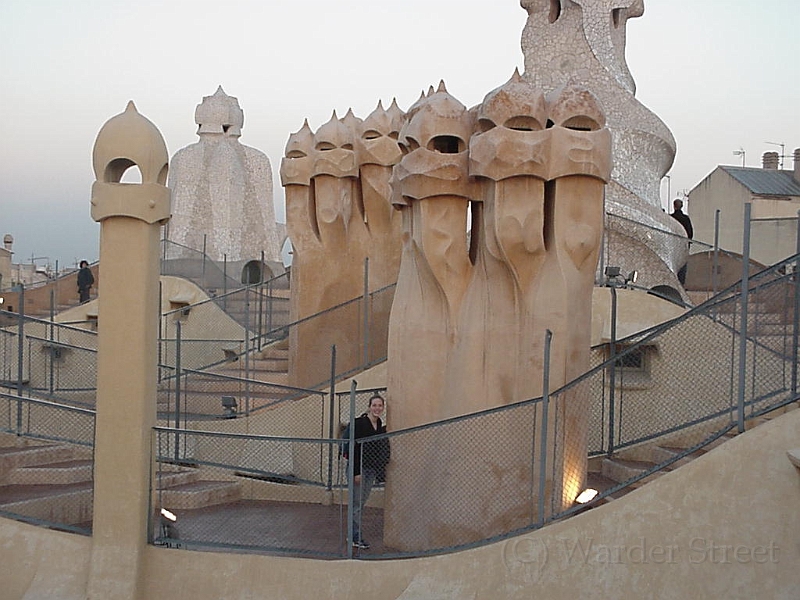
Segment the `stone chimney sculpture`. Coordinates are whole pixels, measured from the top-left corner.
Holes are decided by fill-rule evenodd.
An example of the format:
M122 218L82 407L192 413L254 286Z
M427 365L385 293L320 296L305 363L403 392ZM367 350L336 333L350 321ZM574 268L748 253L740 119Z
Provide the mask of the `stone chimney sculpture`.
M291 384L305 387L317 385L329 377L332 345L337 347L337 371L346 371L385 355L389 313L393 294L389 291L376 294L370 304L371 324L368 337L363 330L362 303L353 301L363 296L367 270L369 292L375 292L395 283L400 259L400 219L389 203L389 182L392 167L400 158L397 136L404 117L394 101L387 111L380 104L364 122L350 111L340 120L335 113L314 134L307 123L289 138L281 168L281 179L285 188L287 227L293 248L290 309L292 322L298 321L345 303L336 309L293 327L290 332L289 376Z
M172 191L173 215L168 230L168 240L197 252L203 250L213 260L235 263L260 259L263 250L265 261L280 262L280 241L275 221L271 166L267 155L239 142L245 117L237 99L227 95L220 86L213 95L204 97L194 113L200 141L178 151L172 159L169 184ZM195 254L187 250L187 257Z
M687 262L688 251L681 227L661 210L660 192L662 179L672 166L677 145L668 127L635 97L635 84L625 60L626 28L628 20L644 15L644 0L520 0L529 15L522 37L522 47L525 58L524 78L547 93L570 82L578 83L592 90L605 114L613 142L614 166L606 194L606 210L611 216L606 233L605 257L626 272L637 269L640 274L639 284L648 287L665 284L681 290L676 274L678 269ZM667 231L654 241L653 229ZM598 271L598 282L604 275Z
M487 95L482 104L470 112L441 87L416 106L399 139L405 155L395 168L393 200L403 214L403 254L389 330L389 422L396 431L541 396L545 370L548 366L551 389L558 389L588 369L592 290L603 230L603 192L610 175L611 137L597 99L584 88L568 84L546 95L516 74L507 84ZM481 432L471 431L469 422L394 439L386 492L385 543L394 548L418 550L485 538L527 524L538 501L530 492L542 466L532 458L530 422L546 423L548 447L543 508L547 515L572 503L585 482L588 416L585 400L575 393L564 393L543 417L541 403L525 409L533 413L521 420L516 412L481 419ZM547 330L553 334L549 366L544 363ZM453 461L470 460L470 470L451 469ZM467 214L471 211L472 230L467 239Z

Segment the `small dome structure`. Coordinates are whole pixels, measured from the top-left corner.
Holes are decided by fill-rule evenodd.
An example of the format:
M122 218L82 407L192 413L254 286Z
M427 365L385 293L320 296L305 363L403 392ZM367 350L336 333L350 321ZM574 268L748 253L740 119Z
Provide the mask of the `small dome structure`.
M130 100L124 112L109 119L98 132L93 151L93 166L96 180L103 183L119 183L126 170L132 166L137 166L141 173L143 184L152 183L166 185L168 162L168 154L165 142L158 128L150 121L138 112L133 102Z

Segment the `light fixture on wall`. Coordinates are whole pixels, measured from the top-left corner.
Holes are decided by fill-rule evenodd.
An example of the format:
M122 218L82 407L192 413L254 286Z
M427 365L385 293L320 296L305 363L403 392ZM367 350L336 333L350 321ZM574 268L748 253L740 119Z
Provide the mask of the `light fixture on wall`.
M576 503L581 504L586 504L593 500L597 496L598 492L596 489L591 488L587 488L580 493L575 500Z
M635 284L638 278L638 270L633 270L626 275L623 275L620 267L616 266L606 266L604 272L606 279L605 285L608 287L626 287L631 283Z
M224 418L236 418L237 414L238 406L235 397L231 396L221 396L221 402L223 410L223 414Z
M177 516L167 509L162 507L160 510L160 524L161 536L165 545L178 547L177 541L179 538L179 534L177 526Z

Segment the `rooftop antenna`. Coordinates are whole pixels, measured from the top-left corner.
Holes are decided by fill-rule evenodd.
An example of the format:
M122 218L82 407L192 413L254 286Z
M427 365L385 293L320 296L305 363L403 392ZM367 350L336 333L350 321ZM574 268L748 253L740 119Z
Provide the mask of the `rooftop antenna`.
M740 147L737 151L733 151L733 155L737 156L741 156L742 160L742 167L745 167L745 157L746 153L744 149Z
M767 141L763 143L779 146L781 150L779 158L780 158L779 169L783 170L784 166L785 150L785 144L781 143L769 142Z

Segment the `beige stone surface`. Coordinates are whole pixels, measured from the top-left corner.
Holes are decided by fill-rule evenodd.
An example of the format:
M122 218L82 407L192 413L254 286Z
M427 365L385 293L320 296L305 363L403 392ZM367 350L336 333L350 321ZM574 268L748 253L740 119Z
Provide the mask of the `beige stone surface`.
M394 171L394 201L403 214L404 250L390 323L388 389L391 428L402 429L540 396L542 392L546 331L552 332L550 386L555 390L588 369L593 281L603 229L603 189L610 172L610 136L596 98L586 90L572 85L559 88L547 97L516 73L507 84L489 94L482 105L469 112L443 86L417 103L399 137L405 155ZM476 454L470 432L424 441L405 436L394 444L387 490L386 543L393 547L415 550L476 540L521 526L531 518L531 482L539 479L537 469L530 469L530 434L522 434L518 424L498 419L490 436L505 441L502 458L485 450ZM586 469L586 399L571 397L550 410L548 438L555 461L547 470L548 511L570 503L581 489ZM476 493L471 482L451 475L450 462L466 455L476 462L476 472L495 474L490 495ZM446 494L463 498L457 515L449 505L418 508L419 497L436 498ZM471 237L467 238L468 212L471 217Z
M287 227L293 247L290 308L292 321L300 320L363 295L365 284L365 261L368 261L368 288L372 292L396 281L400 252L400 218L389 202L389 182L393 165L401 156L396 139L404 115L394 101L388 110L379 105L363 122L350 111L340 120L334 112L330 120L313 133L306 121L300 130L290 136L281 168L281 176L286 196ZM365 354L369 360L384 356L391 296L385 295L376 299L371 308L370 348L363 347L363 305L355 302L292 328L290 335L289 375L292 385L309 386L320 384L330 376L331 345L337 346L337 370L341 373L364 363Z
M544 598L570 600L579 597L640 598L682 600L686 598L795 600L797 596L798 516L800 509L800 476L785 454L797 445L800 411L793 411L720 446L708 454L611 503L535 532L464 552L424 558L392 561L329 561L180 550L147 547L145 555L145 597L196 600L227 598L274 597L290 600L314 597L480 600ZM84 599L91 540L0 518L0 556L3 562L3 591L7 600L71 600Z
M131 102L125 112L109 120L99 132L94 150L95 183L92 188L92 217L101 222L100 256L102 273L98 319L103 321L98 333L97 394L95 427L94 506L91 563L86 597L99 600L147 598L141 593L143 555L146 545L149 519L151 470L151 429L155 425L159 280L159 250L162 224L169 216L169 193L166 183L168 157L163 139L155 126L138 113ZM119 184L124 170L134 165L140 168L142 184Z

